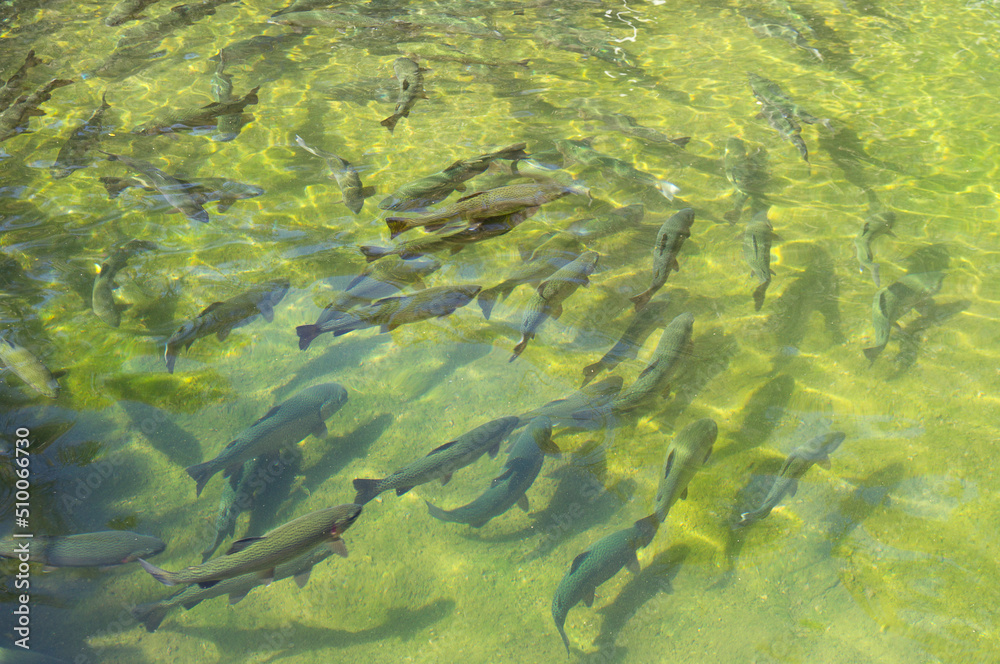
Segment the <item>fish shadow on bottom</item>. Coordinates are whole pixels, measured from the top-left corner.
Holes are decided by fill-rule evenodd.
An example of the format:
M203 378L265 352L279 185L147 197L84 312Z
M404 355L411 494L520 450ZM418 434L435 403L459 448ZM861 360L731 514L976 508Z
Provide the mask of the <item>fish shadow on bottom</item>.
M822 543L823 552L833 555L856 528L873 515L888 508L891 503L890 494L899 487L905 476L905 466L897 461L877 469L866 476L855 481L856 487L852 493L840 501L835 510L830 513L825 520L827 524L826 533L827 541Z
M352 632L323 626L319 627L293 622L280 629L243 629L229 628L222 630L215 627L179 627L175 630L162 628L158 631L175 631L187 637L195 638L214 643L219 652L233 653L241 661L239 654L259 653L269 651L284 651L290 655L293 650L298 654L332 648L344 649L366 644L395 639L408 641L444 619L454 611L456 604L452 599L438 599L415 609L395 607L388 610L385 619L380 625ZM275 661L283 657L276 654L267 661Z
M323 443L325 453L302 474L301 490L294 493L286 507L288 513L293 513L295 506L327 481L338 474L351 463L366 456L368 450L391 426L395 419L394 414L382 413L342 436L328 438Z
M899 351L892 361L894 369L887 379L892 380L900 378L913 367L919 354L923 340L923 333L930 328L943 324L950 319L969 308L972 304L968 299L945 303L930 303L923 306L920 317L912 321L898 332L896 336L899 342Z
M200 462L203 454L201 447L197 439L182 428L171 421L172 416L164 410L142 402L123 399L117 402L125 412L133 428L141 432L155 449L163 454L174 464L184 467Z
M692 340L692 346L695 350L694 354L689 355L684 358L671 382L673 386L670 401L654 418L661 423L668 423L677 419L703 391L713 378L726 370L732 358L737 354L739 347L736 337L717 328L712 327Z
M796 385L793 377L786 374L780 374L761 386L750 395L741 411L741 424L739 429L730 435L731 442L724 447L715 449L711 462L716 464L729 457L746 452L762 445L769 440L785 413Z
M660 553L644 568L636 575L632 575L628 582L615 599L597 611L604 616L600 632L593 643L599 647L598 654L617 655L622 649L615 645L618 636L629 620L636 615L643 606L652 600L673 592L672 583L690 553L690 547L682 544L672 546Z

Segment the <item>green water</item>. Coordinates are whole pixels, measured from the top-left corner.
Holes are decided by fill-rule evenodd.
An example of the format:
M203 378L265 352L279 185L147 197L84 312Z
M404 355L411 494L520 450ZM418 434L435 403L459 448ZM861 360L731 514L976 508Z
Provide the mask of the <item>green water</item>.
M221 476L198 499L185 467L208 459L274 405L316 382L336 381L348 388L349 402L327 422L329 438L304 441L300 479L270 508L270 526L353 497L352 478L384 476L478 425L570 394L631 320L630 297L648 286L655 231L679 207L694 206L697 219L666 287L672 314L694 313L694 339L669 392L614 429L558 433L562 457L549 459L529 492L531 512L514 509L478 530L428 517L423 499L449 509L472 501L499 472L504 455L460 470L446 487L435 483L372 501L345 537L351 555L319 564L303 590L288 580L255 591L231 609L223 597L172 612L153 635L131 620L127 607L170 594L135 564L106 570L33 570L33 649L80 662L569 662L549 614L553 593L576 555L601 538L650 513L665 449L677 430L705 416L719 423L714 453L649 547L639 551L640 574L623 571L598 588L594 607L573 607L565 623L575 659L598 662L992 662L998 644L997 483L994 474L998 293L996 52L993 42L1000 11L994 2L646 3L398 3L415 13L483 16L506 40L428 28L410 35L350 28L316 28L270 52L229 63L237 96L261 86L253 120L233 142L214 142L209 135L129 136L128 131L166 110L210 104L211 55L233 41L291 30L264 22L281 4L246 0L152 43L166 53L127 77L90 76L134 23L111 29L102 23L112 3L29 3L1 6L0 71L8 79L32 48L48 63L30 72L31 85L68 77L24 133L0 143L0 252L25 270L0 292L1 325L53 369L67 370L58 401L41 397L8 371L0 379L5 451L22 425L34 431L33 530L51 535L121 528L160 536L168 546L154 561L168 570L195 564L212 537ZM678 185L680 201L670 203L652 188L566 161L562 175L589 187L594 202L573 195L550 203L508 235L449 254L427 285L496 284L551 232L614 207L641 203L646 215L636 228L581 241L603 256L588 288L579 288L515 363L508 362L532 288L522 285L485 320L475 302L450 315L380 334L370 328L297 350L294 326L306 324L366 265L357 244L389 245L379 200L401 185L467 158L523 140L529 153L551 154L556 140L592 138L592 148ZM97 177L127 173L93 153L90 167L55 181L48 170L65 137L96 108L105 89L116 131L100 148L146 160L168 173L232 178L267 190L200 224L168 211L156 197L133 189L110 201ZM926 255L947 259L937 317L925 327L909 312L872 367L861 351L873 344L871 276L859 269L853 245L874 200L897 215L894 234L873 243L884 286L895 282ZM724 223L733 191L721 168L725 144L732 135L769 151L773 281L758 313L742 251L742 227ZM199 339L167 374L162 359L164 339L203 308L277 276L292 282L271 323L259 319L224 340ZM847 434L829 470L816 466L767 519L735 535L728 524L758 475L773 472L791 449L830 429ZM746 71L758 72L838 131L803 124L811 166L757 114ZM96 268L112 246L134 237L160 246L133 259L119 277L116 299L131 303L116 330L99 321L89 306ZM353 216L320 161L294 145L295 134L352 162L377 193ZM378 122L394 110L392 61L402 55L419 56L428 94L390 135ZM784 41L756 36L736 8L795 19L824 61ZM590 117L623 112L671 137L692 137L684 151L629 137ZM556 37L575 34L626 53L630 67L559 47ZM630 384L646 366L660 333L655 331L638 356L614 370ZM593 440L607 453L598 468L578 461ZM470 191L507 182L492 170L469 182ZM161 16L171 3L158 3L145 14Z

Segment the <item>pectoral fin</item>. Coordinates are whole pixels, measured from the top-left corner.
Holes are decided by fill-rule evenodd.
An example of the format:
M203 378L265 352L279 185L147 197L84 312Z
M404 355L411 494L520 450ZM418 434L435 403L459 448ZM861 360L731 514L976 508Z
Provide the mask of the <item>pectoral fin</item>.
M273 307L268 303L259 303L257 307L261 314L268 323L272 322L274 318L274 314Z
M582 600L587 607L592 607L595 597L595 593L596 587L592 586L585 590L585 593Z
M526 495L522 494L522 495L517 502L517 506L523 511L527 513L530 509L529 500Z
M634 574L639 574L640 570L640 565L636 555L634 551L632 551L629 559L626 563L626 566L629 571Z
M241 590L235 591L229 594L229 604L234 605L243 599L248 594L250 589Z
M311 572L311 568L310 568L298 574L293 577L295 582L299 588L303 588L307 584L310 577Z
M259 575L262 580L263 578L265 585L269 585L273 582L275 575L275 568L271 568L266 570L261 571Z
M345 541L339 538L331 541L328 545L332 552L343 558L348 557L348 550Z

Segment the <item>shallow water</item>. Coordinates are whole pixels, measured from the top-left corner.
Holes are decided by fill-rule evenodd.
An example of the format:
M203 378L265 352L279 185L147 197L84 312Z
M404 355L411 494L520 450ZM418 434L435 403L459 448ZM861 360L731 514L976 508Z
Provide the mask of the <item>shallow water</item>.
M990 34L1000 20L996 3L774 2L477 4L477 13L506 40L431 27L405 36L389 30L314 28L305 36L263 21L281 5L254 1L232 4L150 46L165 53L130 75L107 79L93 74L131 25L103 26L110 3L0 5L0 73L9 79L31 48L48 63L29 72L30 84L70 77L23 133L0 143L0 249L6 264L0 313L6 333L64 375L58 400L42 397L9 371L0 375L4 450L4 523L12 523L11 449L18 426L32 430L32 532L54 535L124 528L161 537L168 547L152 561L171 571L195 564L212 537L221 476L198 497L184 468L209 458L270 408L317 382L337 381L348 389L349 402L327 422L328 438L304 440L298 477L255 516L241 515L235 533L261 532L313 510L354 500L353 478L382 477L488 420L530 410L579 388L582 368L598 360L632 319L629 297L647 288L656 229L677 209L694 206L697 218L665 288L670 314L694 313L694 339L668 390L614 428L557 431L562 457L548 459L530 491L530 513L513 509L478 530L428 517L423 500L450 509L470 502L500 473L505 453L458 471L450 482L377 497L344 537L352 554L318 564L304 589L286 580L256 590L231 609L223 597L172 612L151 635L127 611L170 594L138 566L32 573L32 650L79 662L483 662L568 661L550 614L553 593L575 557L596 541L650 513L665 450L678 430L708 416L720 427L712 456L639 559L638 575L622 570L566 618L574 659L598 662L988 662L998 649L997 482L993 474L997 293L997 69ZM514 362L508 362L532 287L520 286L484 320L477 304L384 334L368 328L297 350L294 327L314 322L322 307L366 265L357 245L390 246L379 200L404 184L468 158L523 140L528 150L591 193L550 202L509 234L448 254L426 283L495 285L550 233L618 206L643 204L646 216L632 228L581 236L581 246L601 253L598 268ZM114 133L99 148L142 159L173 175L225 177L266 189L199 224L169 210L160 197L133 189L110 201L98 178L127 172L93 152L88 167L57 181L48 171L65 137L92 114L106 89ZM168 109L193 109L211 102L212 57L221 47L260 34L293 36L271 51L227 63L238 96L260 85L253 121L230 143L209 135L133 136L127 132ZM742 226L725 223L734 192L722 169L726 142L732 135L768 151L772 282L759 312L742 249ZM944 271L934 310L907 313L872 366L861 351L874 343L871 275L859 269L854 244L874 201L896 214L895 235L873 242L883 287L910 272ZM162 357L167 336L206 307L276 276L292 282L271 323L258 319L224 340L200 339L166 373ZM792 449L832 429L847 434L829 469L814 466L770 517L740 532L729 524ZM759 118L747 71L774 81L797 103L835 128L802 124L811 164ZM135 237L160 246L132 259L117 278L122 325L111 329L90 310L95 270L113 246ZM592 147L681 188L672 204L652 187L561 158L555 141L590 138ZM295 145L295 135L351 161L377 194L354 216L321 161ZM390 135L379 123L395 106L394 58L418 56L428 93ZM751 31L737 8L786 17L824 57ZM689 144L683 150L624 135L595 118L617 112ZM630 384L646 366L661 332L654 330L637 356L612 371ZM469 3L398 3L415 13L467 15ZM471 191L504 184L510 176L493 169L466 183ZM609 54L610 63L563 41L574 35ZM13 593L13 565L5 565L5 590ZM397 3L377 2L368 11L391 11Z

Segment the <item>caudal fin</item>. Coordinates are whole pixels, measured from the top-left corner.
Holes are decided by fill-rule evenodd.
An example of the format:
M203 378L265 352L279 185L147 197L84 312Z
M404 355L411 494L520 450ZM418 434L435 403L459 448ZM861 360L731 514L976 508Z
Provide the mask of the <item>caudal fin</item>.
M131 608L130 612L137 621L143 624L148 632L155 632L170 610L170 606L159 602L154 603L142 604Z
M382 480L372 479L359 479L353 480L353 485L357 493L353 502L356 504L364 505L382 492L380 486Z
M321 332L318 325L313 324L296 326L296 334L298 335L299 339L298 345L300 350L304 350L308 348L312 341L321 334Z
M489 320L493 308L499 296L499 291L496 287L482 290L478 296L477 301L483 313L485 319Z
M140 558L137 559L141 566L157 580L167 586L174 586L178 583L172 578L174 574L170 572L157 567Z
M392 134L395 127L401 115L397 114L394 114L380 121L381 125L386 127Z
M395 217L387 217L385 221L390 232L390 238L393 239L410 228L407 218Z
M196 481L196 495L200 496L200 494L207 483L217 471L211 462L197 464L186 468L186 472Z
M635 304L634 311L637 312L644 308L651 298L653 293L648 290L630 298L630 301Z

